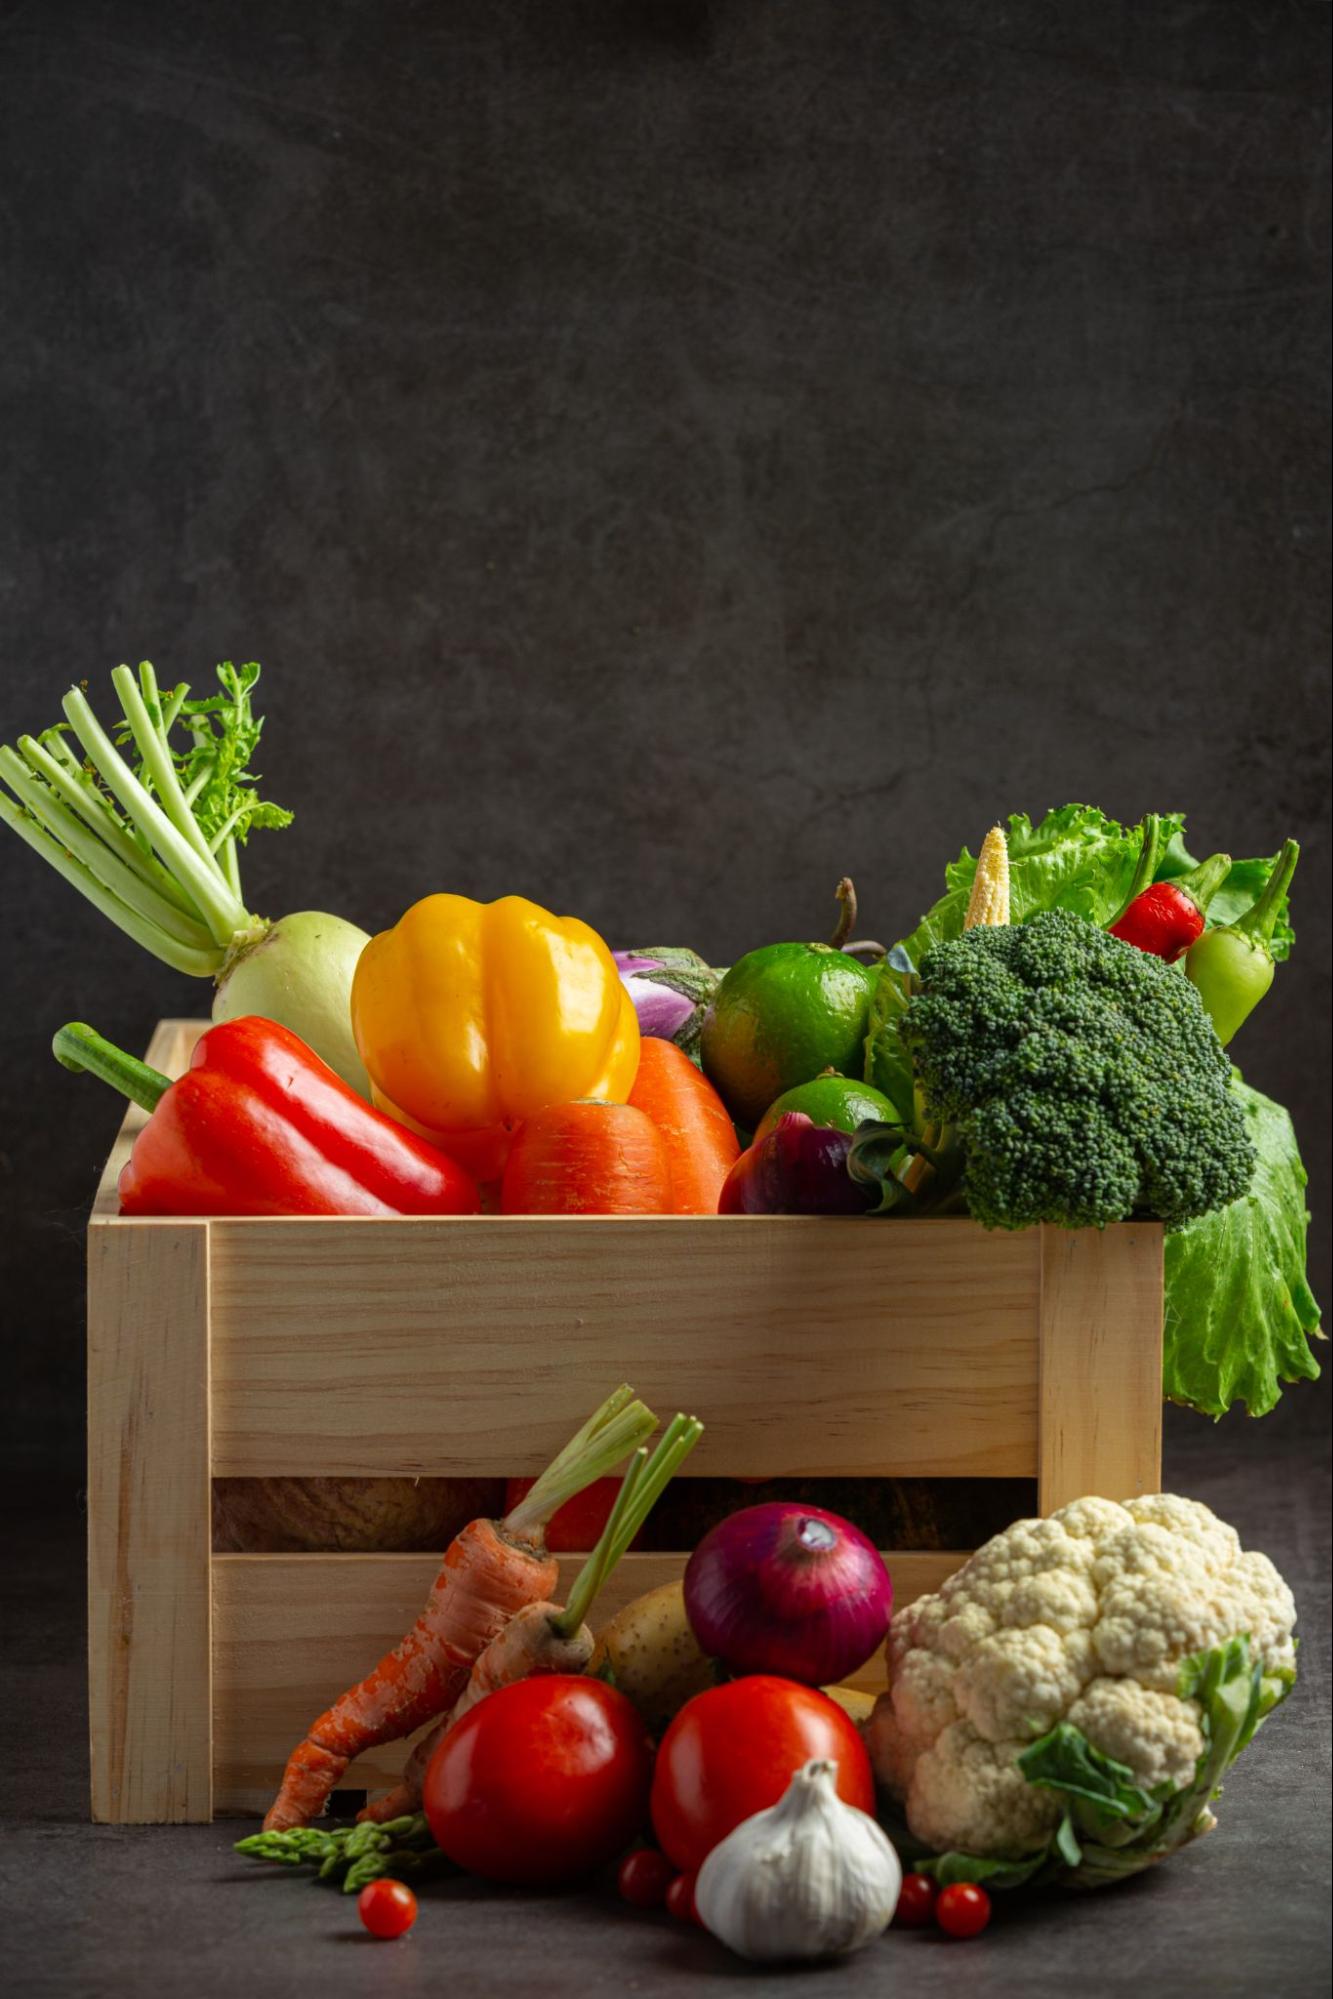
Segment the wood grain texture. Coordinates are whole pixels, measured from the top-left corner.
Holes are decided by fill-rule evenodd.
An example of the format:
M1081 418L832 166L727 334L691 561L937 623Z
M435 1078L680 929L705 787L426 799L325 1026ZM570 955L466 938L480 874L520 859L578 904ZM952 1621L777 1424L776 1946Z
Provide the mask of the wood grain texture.
M288 1754L313 1719L345 1687L355 1682L413 1623L439 1568L437 1557L412 1554L351 1556L231 1555L214 1557L214 1793L218 1811L259 1811L270 1803ZM628 1554L597 1601L597 1627L641 1592L680 1576L687 1558L684 1554ZM896 1604L902 1605L941 1583L967 1556L963 1553L889 1553L885 1557L893 1574ZM399 1742L373 1751L351 1766L343 1782L347 1788L383 1788L395 1778L411 1745ZM882 1658L878 1656L848 1683L874 1690L884 1685ZM567 1589L582 1559L562 1561L562 1592Z
M1161 1488L1163 1231L1159 1224L1135 1222L1097 1232L1042 1228L1042 1274L1040 1324L1039 1507L1043 1515L1086 1493L1118 1499Z
M991 1235L967 1221L873 1223L829 1218L492 1218L389 1221L213 1223L214 1468L217 1475L358 1474L505 1475L538 1471L612 1383L627 1378L654 1408L699 1410L708 1430L687 1468L689 1475L1035 1475L1039 1246L1036 1235Z
M203 1821L211 1816L210 1498L208 1352L208 1223L153 1223L147 1230L94 1222L89 1232L88 1402L88 1632L92 1817L122 1823Z

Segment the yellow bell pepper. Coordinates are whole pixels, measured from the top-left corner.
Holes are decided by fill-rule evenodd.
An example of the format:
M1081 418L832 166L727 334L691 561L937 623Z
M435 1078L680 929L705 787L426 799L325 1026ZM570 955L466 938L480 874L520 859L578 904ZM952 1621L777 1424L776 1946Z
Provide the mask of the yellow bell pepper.
M635 1009L602 938L579 919L555 916L531 901L511 895L488 905L443 892L426 897L367 945L356 967L351 1000L353 1032L379 1107L429 1139L483 1180L499 1178L516 1127L544 1106L589 1097L621 1102L629 1096L639 1063L639 1033Z

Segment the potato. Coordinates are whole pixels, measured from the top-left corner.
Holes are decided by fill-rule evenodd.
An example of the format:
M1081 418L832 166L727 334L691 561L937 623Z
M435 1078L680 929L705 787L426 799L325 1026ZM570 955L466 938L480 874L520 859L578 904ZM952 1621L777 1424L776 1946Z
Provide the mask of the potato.
M651 1732L658 1737L681 1707L696 1694L718 1683L719 1668L702 1653L686 1616L681 1582L660 1585L626 1605L598 1634L589 1672L609 1669L616 1686L632 1701ZM823 1689L859 1727L870 1716L875 1696L843 1685Z
M717 1681L714 1665L701 1651L685 1615L682 1584L678 1581L659 1586L629 1603L599 1632L589 1672L610 1669L615 1685L631 1700L652 1733L658 1736L685 1702Z

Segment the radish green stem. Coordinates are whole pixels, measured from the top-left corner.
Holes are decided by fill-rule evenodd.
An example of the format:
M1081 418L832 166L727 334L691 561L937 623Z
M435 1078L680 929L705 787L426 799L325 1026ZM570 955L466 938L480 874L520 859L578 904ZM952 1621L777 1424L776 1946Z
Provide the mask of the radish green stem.
M186 916L191 915L192 905L160 862L135 839L115 810L91 782L58 736L53 736L51 750L30 736L19 737L18 750L34 775L46 782L98 839L108 844L123 863L137 873ZM58 746L64 756L53 753Z
M49 789L34 781L10 747L0 748L0 771L23 806L112 894L118 897L126 906L179 942L198 949L207 949L211 941L207 930L170 903L131 869L57 799Z
M702 1434L703 1426L694 1418L677 1413L662 1435L651 1457L641 1446L628 1467L610 1515L597 1544L582 1567L570 1593L567 1605L551 1618L552 1627L561 1638L573 1638L583 1624L591 1604L630 1545L668 1483Z
M193 900L217 945L225 950L235 933L251 923L248 913L227 886L211 856L205 861L194 846L184 839L163 810L129 768L101 728L84 695L72 688L62 704L69 722L99 774Z
M656 1418L623 1383L580 1429L537 1480L531 1490L506 1517L505 1527L520 1538L545 1524L560 1506L595 1480L612 1472L656 1427Z
M133 676L125 666L113 670L112 682L121 700L124 712L165 816L201 860L217 873L207 842L184 798L171 756L155 725ZM233 922L232 929L241 927Z
M208 977L219 970L223 955L211 943L207 951L195 950L170 938L161 927L128 908L120 898L102 886L95 876L26 812L16 807L6 794L0 793L0 818L116 926L164 962L185 974Z

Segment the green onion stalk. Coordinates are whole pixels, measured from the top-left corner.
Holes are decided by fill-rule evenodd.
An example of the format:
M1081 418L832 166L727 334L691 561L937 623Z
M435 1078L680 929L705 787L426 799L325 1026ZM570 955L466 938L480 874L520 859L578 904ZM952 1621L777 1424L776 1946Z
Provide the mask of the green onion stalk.
M369 1097L369 1082L353 1038L350 1015L351 979L368 934L340 917L306 910L269 922L246 907L240 879L239 851L252 831L289 825L292 813L261 798L249 766L263 727L250 705L260 666L219 664L220 694L193 699L185 682L164 693L151 664L143 661L136 674L122 664L111 675L123 716L111 735L102 728L82 687L71 688L63 701L64 722L0 749L0 818L116 926L176 971L214 980L213 1021L259 1014L290 1028L355 1089Z

